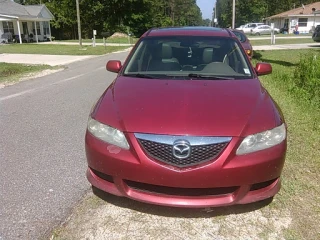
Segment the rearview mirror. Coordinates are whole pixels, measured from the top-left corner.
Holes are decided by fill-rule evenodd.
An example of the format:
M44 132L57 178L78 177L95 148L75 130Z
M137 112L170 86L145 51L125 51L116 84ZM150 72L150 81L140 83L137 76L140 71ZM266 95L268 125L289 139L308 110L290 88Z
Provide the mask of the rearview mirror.
M263 63L264 62L260 63L257 63L255 69L258 76L265 75L272 73L272 68L271 64L267 63Z
M121 61L117 60L111 60L107 62L106 69L111 72L118 73L122 67Z

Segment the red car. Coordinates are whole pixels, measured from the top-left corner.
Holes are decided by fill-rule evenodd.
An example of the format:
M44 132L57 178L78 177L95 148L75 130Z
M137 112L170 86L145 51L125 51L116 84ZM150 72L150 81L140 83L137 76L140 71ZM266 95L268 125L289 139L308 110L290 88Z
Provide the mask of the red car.
M238 38L246 52L251 59L253 56L253 49L251 44L250 41L242 30L232 29L232 31Z
M119 74L95 104L89 117L85 141L85 145L88 164L87 177L94 189L148 203L169 206L199 208L249 203L271 198L280 190L280 176L284 165L286 152L286 127L284 118L278 106L261 84L258 77L273 72L269 63L259 63L253 67L239 40L230 30L207 27L183 27L181 28L161 28L148 30L140 39L131 52L123 65L120 61L112 60L107 63L107 70Z

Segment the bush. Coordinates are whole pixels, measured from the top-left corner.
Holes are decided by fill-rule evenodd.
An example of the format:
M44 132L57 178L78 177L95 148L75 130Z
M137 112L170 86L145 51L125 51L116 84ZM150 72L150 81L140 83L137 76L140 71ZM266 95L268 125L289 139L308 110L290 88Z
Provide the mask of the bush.
M294 71L293 84L293 91L298 94L306 100L310 101L313 104L315 104L320 107L320 56L316 54L310 53L301 56L299 62Z

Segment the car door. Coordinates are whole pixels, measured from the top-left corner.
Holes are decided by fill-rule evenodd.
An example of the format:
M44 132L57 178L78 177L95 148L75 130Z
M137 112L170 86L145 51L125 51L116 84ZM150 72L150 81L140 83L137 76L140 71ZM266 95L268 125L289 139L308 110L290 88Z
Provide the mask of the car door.
M266 33L264 34L269 34L267 35L271 34L271 27L269 26L265 26L264 32Z
M257 34L261 34L259 35L263 34L263 28L261 26L257 26L255 29L255 33Z

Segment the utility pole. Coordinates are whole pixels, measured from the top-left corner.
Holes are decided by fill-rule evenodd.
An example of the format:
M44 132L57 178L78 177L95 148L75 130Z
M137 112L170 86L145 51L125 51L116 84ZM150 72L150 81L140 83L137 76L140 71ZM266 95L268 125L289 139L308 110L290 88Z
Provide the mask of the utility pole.
M232 15L232 29L235 29L235 0L233 0Z
M79 43L80 47L82 47L82 43L81 30L80 14L79 4L79 0L76 0L76 5L77 15L78 31Z
M217 9L216 4L217 0L215 0L214 13L214 26L217 27Z

